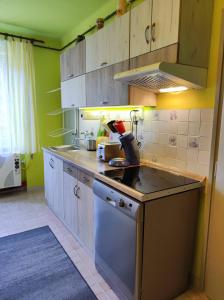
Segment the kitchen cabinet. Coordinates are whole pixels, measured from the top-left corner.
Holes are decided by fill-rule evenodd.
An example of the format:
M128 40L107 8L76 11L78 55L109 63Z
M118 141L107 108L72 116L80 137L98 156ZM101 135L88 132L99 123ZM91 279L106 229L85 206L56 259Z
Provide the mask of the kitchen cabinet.
M93 192L92 187L93 181L93 177L81 171L79 171L78 182L77 199L78 197L78 235L80 240L90 253L94 253L94 234L93 230L94 226L94 216L93 218L94 209Z
M86 70L86 44L85 40L83 40L72 47L66 50L62 53L60 57L61 77L61 81L63 81L71 79L71 78L85 74Z
M152 19L152 34L151 51L159 49L178 42L179 23L180 7L180 0L153 0Z
M64 185L63 188L63 192L64 214L64 222L67 227L71 232L74 236L78 234L78 204L76 194L77 185L78 169L74 168L68 166L66 171L64 167L63 180Z
M131 14L130 33L131 31L130 40L130 57L132 58L151 51L151 36L150 38L151 32L150 33L151 28L151 24L152 6L152 0L146 0L141 4L137 6L131 10Z
M48 205L59 218L62 219L64 218L63 197L63 162L59 159L53 156L47 152L44 152L44 169L45 191L45 196Z
M212 19L213 1L209 0L200 1L196 0L146 0L131 10L130 35L130 68L136 68L161 61L165 61L173 63L177 63L208 68L208 63L211 31ZM207 34L203 35L205 31Z
M101 29L95 33L86 37L86 72L90 72L104 67L112 65L125 60L129 59L129 13L127 13L120 17L115 17L113 21L109 24L106 24L104 28Z
M120 63L98 70L91 72L86 74L86 101L87 107L108 106L124 105L128 105L128 96L129 98L128 86L120 82L113 80L114 74L124 71L128 70L129 62L125 60L125 62Z
M85 107L86 105L86 81L85 76L87 75L82 75L77 77L61 82L61 104L62 108L79 107Z
M132 58L137 56L154 50L159 49L178 42L179 15L180 7L180 0L146 0L141 4L131 10L131 24L130 47L130 57Z
M67 163L64 163L64 173L63 177L64 187L64 195L63 199L64 207L64 222L67 227L71 232L80 242L87 250L91 254L93 254L94 248L93 220L93 195L92 186L93 178L88 174Z

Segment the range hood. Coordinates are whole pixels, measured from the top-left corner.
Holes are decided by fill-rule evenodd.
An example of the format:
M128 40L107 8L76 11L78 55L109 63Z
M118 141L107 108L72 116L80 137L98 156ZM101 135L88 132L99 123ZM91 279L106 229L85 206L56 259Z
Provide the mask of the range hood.
M115 74L114 79L130 85L141 87L149 90L154 93L158 93L172 91L178 91L189 89L200 89L206 87L207 79L207 69L203 68L179 64L163 62L159 62L154 64L138 68Z

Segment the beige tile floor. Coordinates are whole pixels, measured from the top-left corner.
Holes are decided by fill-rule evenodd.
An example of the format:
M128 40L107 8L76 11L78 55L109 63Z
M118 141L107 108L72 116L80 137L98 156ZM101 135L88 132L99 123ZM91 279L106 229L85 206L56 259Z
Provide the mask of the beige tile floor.
M44 196L43 191L24 192L20 192L15 194L11 194L6 196L0 195L0 237L47 225L52 229L57 238L80 272L86 280L99 300L114 300L118 299L111 289L96 270L93 262L81 246L55 215L49 210L44 201ZM190 291L187 293L177 298L177 300L207 300L207 298L202 294Z

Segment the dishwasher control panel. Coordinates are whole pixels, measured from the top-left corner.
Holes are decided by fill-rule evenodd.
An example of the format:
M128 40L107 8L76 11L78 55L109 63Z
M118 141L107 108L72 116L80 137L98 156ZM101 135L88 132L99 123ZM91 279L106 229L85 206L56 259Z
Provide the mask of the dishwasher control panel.
M123 212L133 218L136 218L136 216L139 212L141 204L132 198L129 197L125 195L111 187L97 180L94 180L93 189L95 195L109 204Z

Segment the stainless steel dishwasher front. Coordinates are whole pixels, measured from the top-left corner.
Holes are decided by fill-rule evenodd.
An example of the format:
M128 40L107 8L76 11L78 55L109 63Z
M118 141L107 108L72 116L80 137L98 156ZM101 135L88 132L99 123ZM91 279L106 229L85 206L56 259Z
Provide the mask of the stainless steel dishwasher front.
M142 258L141 253L142 233L143 208L141 204L129 197L102 183L102 182L95 180L93 185L94 195L95 217L95 263L98 270L107 280L116 293L117 293L122 300L128 299L129 300L138 299L140 282L141 282L141 268Z

